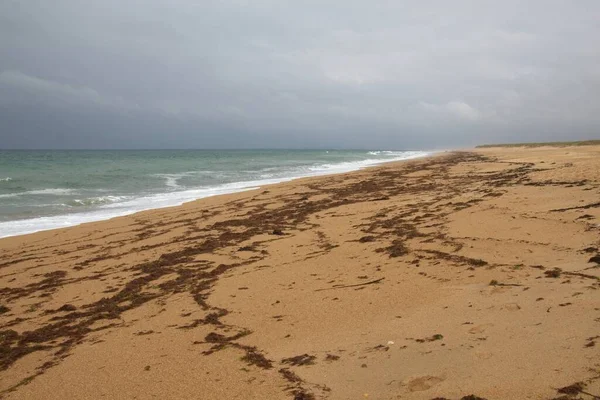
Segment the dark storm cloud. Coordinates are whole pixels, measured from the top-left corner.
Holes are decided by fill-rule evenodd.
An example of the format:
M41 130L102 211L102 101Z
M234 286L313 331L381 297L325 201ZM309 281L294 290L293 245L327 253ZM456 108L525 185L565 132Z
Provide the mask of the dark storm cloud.
M253 1L135 0L125 1L7 0L0 4L0 147L152 147L443 147L495 141L589 138L600 137L600 4L596 1L352 1Z

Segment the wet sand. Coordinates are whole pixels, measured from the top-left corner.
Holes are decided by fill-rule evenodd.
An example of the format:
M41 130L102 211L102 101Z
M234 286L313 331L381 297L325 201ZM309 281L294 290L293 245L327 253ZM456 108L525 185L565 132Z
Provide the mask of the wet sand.
M0 240L0 393L6 399L418 399L477 399L593 399L600 391L600 145L558 148L494 148L440 154L424 159L395 163L346 174L298 180L247 192L205 199L174 208L154 210L112 220Z

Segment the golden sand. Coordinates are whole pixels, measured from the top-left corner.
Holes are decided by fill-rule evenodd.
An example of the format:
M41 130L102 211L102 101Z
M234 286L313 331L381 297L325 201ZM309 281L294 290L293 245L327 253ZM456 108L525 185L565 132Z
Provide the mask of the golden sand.
M488 399L592 399L600 390L600 146L488 149L440 154L424 159L390 164L347 174L303 179L242 193L205 199L174 208L155 210L95 223L0 240L0 392L5 399L458 399L470 395Z

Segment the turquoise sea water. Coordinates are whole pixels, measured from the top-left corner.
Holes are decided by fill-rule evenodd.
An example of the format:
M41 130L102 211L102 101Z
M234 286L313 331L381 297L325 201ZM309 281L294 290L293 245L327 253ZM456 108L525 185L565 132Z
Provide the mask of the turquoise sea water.
M275 150L242 150L236 151L180 150L140 151L0 151L0 237L5 237L110 218L143 210L177 205L196 199L214 195L234 192L300 177L346 172L387 161L407 159L426 155L426 152L403 151Z

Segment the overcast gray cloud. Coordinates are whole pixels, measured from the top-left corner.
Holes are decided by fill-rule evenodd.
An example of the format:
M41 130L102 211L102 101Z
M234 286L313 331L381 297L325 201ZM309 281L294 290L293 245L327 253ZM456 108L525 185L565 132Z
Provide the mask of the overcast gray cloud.
M527 1L443 0L397 1L171 0L87 1L73 0L3 0L0 5L0 147L126 148L193 147L280 147L429 148L515 140L600 138L600 3L596 0L531 0Z

